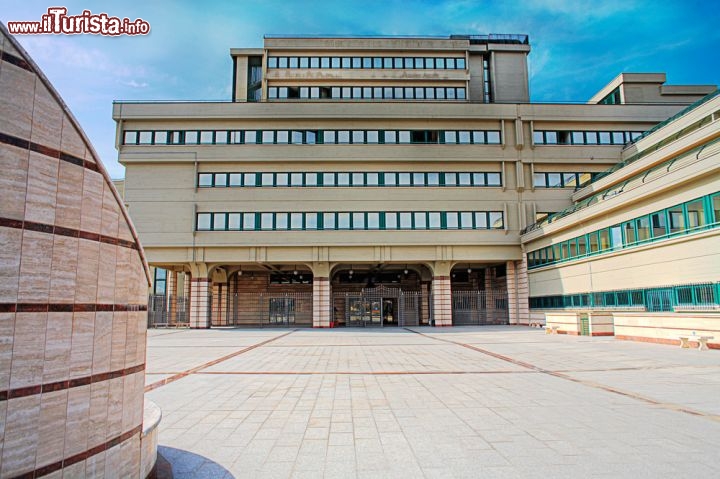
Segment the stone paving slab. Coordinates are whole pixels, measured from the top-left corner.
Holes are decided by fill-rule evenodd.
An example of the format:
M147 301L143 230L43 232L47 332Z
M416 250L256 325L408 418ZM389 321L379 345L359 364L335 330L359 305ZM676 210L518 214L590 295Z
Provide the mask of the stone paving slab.
M172 448L177 470L223 470L235 477L351 477L452 477L573 477L684 477L720 474L720 416L716 415L720 394L720 352L694 352L668 346L626 342L603 338L555 337L530 328L508 327L504 328L416 328L422 335L406 330L300 330L284 336L288 331L183 331L173 337L149 335L147 350L159 359L146 370L151 375L163 372L153 369L173 362L179 344L185 344L196 371L147 393L163 409L159 445ZM201 363L222 360L226 347L237 344L235 353L265 341L269 342L204 368ZM678 379L686 381L683 395L678 392ZM212 353L216 340L222 347ZM182 450L190 457L184 465Z

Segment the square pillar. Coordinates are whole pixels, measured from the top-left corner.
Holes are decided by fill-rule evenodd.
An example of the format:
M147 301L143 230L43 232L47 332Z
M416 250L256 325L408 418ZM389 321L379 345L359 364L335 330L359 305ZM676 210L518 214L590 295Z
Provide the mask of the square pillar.
M452 326L452 303L451 282L449 276L435 276L432 283L433 305L433 317L435 322L435 326Z
M174 271L168 271L167 279L166 292L168 319L168 324L174 324L176 323L178 287L178 273Z
M524 258L522 261L508 261L506 266L507 274L508 311L510 324L519 324L528 325L530 317L529 312L529 291L527 269L527 263Z
M210 280L207 278L192 278L190 292L190 328L197 329L206 329L210 328L211 322Z
M335 321L331 316L330 293L330 283L328 277L321 277L315 276L313 279L313 327L318 328L326 328L331 326L331 321Z

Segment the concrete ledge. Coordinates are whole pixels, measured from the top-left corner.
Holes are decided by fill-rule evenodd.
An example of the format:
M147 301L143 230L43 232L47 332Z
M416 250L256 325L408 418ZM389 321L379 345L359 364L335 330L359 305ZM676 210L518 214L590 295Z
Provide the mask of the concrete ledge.
M158 426L162 417L162 412L159 406L145 397L144 405L143 420L143 427L141 437L141 454L140 477L145 478L149 477L153 471L157 460L158 432Z

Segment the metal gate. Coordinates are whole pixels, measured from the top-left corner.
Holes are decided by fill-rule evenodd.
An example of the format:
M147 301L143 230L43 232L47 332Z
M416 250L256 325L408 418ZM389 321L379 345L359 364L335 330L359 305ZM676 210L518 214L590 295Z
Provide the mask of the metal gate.
M179 297L163 295L150 295L148 299L148 328L159 327L187 327L189 324L189 299L185 297Z
M452 291L452 311L453 325L503 325L509 323L507 292L506 290L487 290L483 291Z
M430 296L419 291L405 291L384 286L375 287L357 292L334 293L332 304L332 316L335 322L351 327L388 327L395 326L402 327L429 324L431 315Z
M274 293L232 293L228 295L226 310L220 312L212 311L212 326L276 327L313 327L313 300L311 292L300 292Z

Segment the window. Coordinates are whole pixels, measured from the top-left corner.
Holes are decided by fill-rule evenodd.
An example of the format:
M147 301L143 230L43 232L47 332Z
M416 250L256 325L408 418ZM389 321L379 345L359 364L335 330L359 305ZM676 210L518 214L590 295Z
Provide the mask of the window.
M271 230L273 229L274 217L273 213L261 213L261 219L260 228L263 230Z
M303 229L303 214L301 213L290 213L290 228L294 230L298 230Z
M625 240L627 245L631 245L635 243L637 239L636 240L635 227L634 222L628 222L624 224Z
M211 173L200 173L198 176L198 186L201 187L209 187L213 186L213 176L215 176Z
M588 251L590 254L599 252L598 234L597 232L593 232L589 234L588 235Z
M399 225L400 229L411 229L412 227L412 214L408 212L403 212L399 213Z
M621 248L623 246L622 229L620 225L610 227L610 236L611 244L613 249Z
M246 230L254 230L255 228L255 214L250 213L247 213L243 214L243 229Z
M228 221L228 230L230 230L237 231L241 229L241 213L229 213L227 223Z
M338 213L338 229L350 229L350 213Z
M669 234L673 234L681 232L685 230L685 221L682 209L682 205L678 205L678 206L668 209L669 229Z
M379 229L380 227L380 214L376 212L369 212L371 213L367 213L367 228L370 229Z
M198 231L207 230L211 230L212 220L212 213L197 213L197 224L196 228Z
M355 229L365 229L365 214L361 212L355 212L353 213L352 214L352 228Z
M153 290L154 294L159 295L164 295L166 292L167 270L160 268L155 268L154 273Z
M446 225L447 229L457 229L459 225L458 214L457 212L450 212L446 213Z
M425 212L415 212L414 214L413 212L414 218L414 228L417 229L427 229L427 216Z
M288 213L276 213L275 216L275 229L278 230L287 230L289 225L288 220Z
M706 224L705 217L705 211L703 201L703 199L698 199L700 200L693 201L686 204L687 216L688 221L687 223L689 229L700 228Z
M428 215L428 220L429 228L433 229L437 229L441 228L441 214L438 212L430 212Z
M228 177L227 173L219 173L215 174L215 181L214 186L217 187L225 187L229 185L227 185Z
M666 220L666 216L664 211L660 211L650 215L650 221L652 228L652 238L660 238L664 237L668 234Z
M492 212L488 213L489 219L490 228L495 229L504 229L504 224L503 213L499 212Z
M643 217L635 219L636 226L637 240L639 242L646 241L650 239L650 223L648 217Z
M326 229L335 229L336 227L335 213L323 213L323 228Z
M314 230L318 228L318 214L316 213L305 213L305 229L308 230Z

